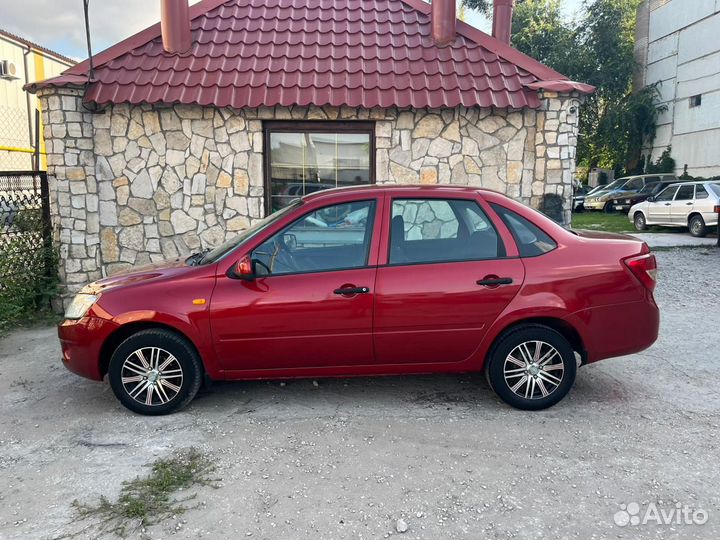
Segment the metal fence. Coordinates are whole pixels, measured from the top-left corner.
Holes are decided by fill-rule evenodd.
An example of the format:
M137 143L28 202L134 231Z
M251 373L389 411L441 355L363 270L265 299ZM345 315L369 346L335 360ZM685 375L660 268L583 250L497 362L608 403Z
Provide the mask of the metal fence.
M40 306L50 294L49 290L54 283L55 269L55 256L52 243L52 231L50 219L47 177L44 172L0 172L0 305L0 326L2 326L3 313L25 313Z

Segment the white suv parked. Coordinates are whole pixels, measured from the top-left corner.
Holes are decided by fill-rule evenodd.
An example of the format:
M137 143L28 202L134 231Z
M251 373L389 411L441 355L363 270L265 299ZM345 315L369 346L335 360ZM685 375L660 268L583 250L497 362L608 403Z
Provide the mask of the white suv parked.
M654 225L674 227L688 227L691 234L697 237L702 237L706 235L709 226L714 226L718 224L718 214L715 209L720 205L720 181L702 181L672 184L655 196L648 199L631 207L628 215L630 220L638 231L645 231L649 225Z

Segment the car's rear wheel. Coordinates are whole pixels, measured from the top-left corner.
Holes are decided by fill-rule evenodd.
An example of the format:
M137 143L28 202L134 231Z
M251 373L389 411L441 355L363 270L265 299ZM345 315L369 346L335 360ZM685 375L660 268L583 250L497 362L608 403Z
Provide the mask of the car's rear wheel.
M527 325L513 330L502 337L494 347L488 359L487 376L492 388L503 401L516 408L526 410L541 410L555 405L568 393L575 380L577 366L573 349L567 339L557 331L542 325Z
M186 339L170 331L162 329L147 329L134 334L121 343L113 353L110 361L108 375L111 387L116 396L123 405L134 412L147 415L163 415L178 411L187 405L197 393L203 380L202 364L196 351Z
M634 225L637 231L646 231L647 227L646 218L642 212L637 212L634 216Z
M693 215L690 219L688 224L691 235L695 237L705 237L708 231L706 225L702 216L698 215Z

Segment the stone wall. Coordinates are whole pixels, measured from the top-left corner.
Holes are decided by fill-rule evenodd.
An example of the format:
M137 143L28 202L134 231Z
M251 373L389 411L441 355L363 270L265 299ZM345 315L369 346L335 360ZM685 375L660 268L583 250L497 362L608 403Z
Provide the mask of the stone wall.
M82 284L136 265L171 258L217 244L263 217L263 120L372 120L376 122L376 182L381 183L442 183L477 186L496 190L538 208L546 192L565 197L565 216L569 222L577 129L577 97L545 94L541 110L512 111L497 109L464 108L437 110L360 109L345 107L283 107L237 110L181 105L159 107L116 105L94 115L83 109L79 89L43 89L39 94L42 99L53 215L58 226L62 281L69 295Z

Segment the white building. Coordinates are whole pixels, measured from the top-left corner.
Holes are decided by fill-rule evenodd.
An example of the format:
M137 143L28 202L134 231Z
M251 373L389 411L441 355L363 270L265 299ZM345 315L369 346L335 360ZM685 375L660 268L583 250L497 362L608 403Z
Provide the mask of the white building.
M74 64L73 60L20 37L0 30L0 171L26 171L34 169L37 164L42 171L46 168L42 125L39 130L39 150L40 164L35 163L36 137L35 114L41 103L35 96L22 89L25 84L58 75Z
M677 164L677 172L681 174L686 164L689 175L709 177L720 175L720 0L643 0L639 8L636 35L636 59L640 67L635 82L637 88L659 82L663 102L668 108L660 117L656 138L652 144L652 159L656 159L668 146L672 146L672 155Z

